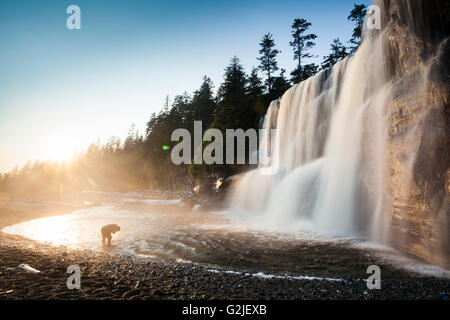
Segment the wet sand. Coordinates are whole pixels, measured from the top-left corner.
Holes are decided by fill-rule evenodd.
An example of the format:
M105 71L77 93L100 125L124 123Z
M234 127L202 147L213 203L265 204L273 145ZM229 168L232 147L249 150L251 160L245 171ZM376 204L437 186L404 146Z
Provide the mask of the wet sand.
M214 266L180 263L167 260L114 255L107 251L77 250L46 245L18 236L8 235L0 232L0 299L444 299L450 294L450 280L421 276L403 271L393 271L382 280L382 290L368 290L365 282L355 277L347 277L342 281L309 280L266 278L243 273L229 273ZM0 204L0 228L27 220L72 212L77 209L77 203L71 206L57 205L42 207L12 206L6 202ZM65 284L69 275L66 271L69 265L78 265L81 270L81 290L69 290ZM37 274L27 273L16 267L21 264L27 264L41 272Z

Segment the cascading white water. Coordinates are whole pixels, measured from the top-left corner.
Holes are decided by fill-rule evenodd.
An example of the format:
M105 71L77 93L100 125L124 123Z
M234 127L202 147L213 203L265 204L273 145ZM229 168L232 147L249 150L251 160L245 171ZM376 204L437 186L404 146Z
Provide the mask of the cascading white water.
M385 238L386 223L383 207L383 187L386 122L385 109L390 99L391 85L386 79L383 57L383 34L363 42L354 56L338 63L329 71L323 71L305 81L290 88L278 102L272 104L267 112L264 128L277 128L274 141L268 141L270 136L266 135L261 143L260 153L271 148L271 172L262 167L245 174L233 190L231 197L231 207L233 211L248 215L260 215L260 220L270 224L296 229L305 229L325 234L345 234L374 238L380 241Z

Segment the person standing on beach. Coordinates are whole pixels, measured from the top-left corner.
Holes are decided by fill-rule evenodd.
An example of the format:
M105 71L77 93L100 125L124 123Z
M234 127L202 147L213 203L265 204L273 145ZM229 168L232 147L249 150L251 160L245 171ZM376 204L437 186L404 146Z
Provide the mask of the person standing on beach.
M120 226L119 226L116 224L108 224L110 225L106 225L101 228L102 240L102 245L105 246L105 239L109 240L108 241L108 246L111 246L111 240L112 238L111 233L116 233L114 232L120 231Z

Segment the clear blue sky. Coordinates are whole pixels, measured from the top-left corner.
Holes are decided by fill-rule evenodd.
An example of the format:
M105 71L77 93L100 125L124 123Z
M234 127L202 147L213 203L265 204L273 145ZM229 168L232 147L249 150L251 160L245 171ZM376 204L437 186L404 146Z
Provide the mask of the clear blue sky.
M217 88L221 81L224 69L233 55L240 57L247 70L257 65L258 44L264 33L271 32L281 53L278 58L280 68L285 68L289 74L295 66L289 45L291 24L294 18L304 18L312 23L311 31L317 34L317 46L311 51L319 57L311 61L319 62L328 52L331 41L338 36L345 44L351 36L353 24L346 19L355 2L368 4L372 1L336 0L289 0L283 1L249 0L137 1L129 0L113 1L86 0L81 1L47 0L33 1L1 0L0 8L0 172L8 171L16 165L23 165L29 160L60 159L98 139L102 141L113 135L124 137L129 126L134 123L142 132L151 113L161 110L165 95L172 97L185 91L191 92L198 88L204 75L210 76ZM66 9L71 3L81 7L81 30L67 30L66 25Z

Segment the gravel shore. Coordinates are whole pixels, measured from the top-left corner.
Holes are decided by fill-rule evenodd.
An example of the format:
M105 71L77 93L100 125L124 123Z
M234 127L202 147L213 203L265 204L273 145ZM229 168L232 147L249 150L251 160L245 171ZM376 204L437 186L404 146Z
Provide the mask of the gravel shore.
M401 280L390 279L382 281L382 288L378 290L368 290L365 281L358 279L346 279L339 281L266 278L244 273L228 273L218 267L126 256L113 255L106 251L76 250L46 245L17 236L12 236L0 232L0 299L326 299L447 299L450 292L450 280L419 276L405 273ZM0 204L0 227L30 219L73 211L73 207L45 208L26 210L14 210L4 204ZM69 265L78 265L81 271L81 290L69 290L66 285L66 281L69 276L66 271ZM26 264L40 271L40 273L28 273L17 267L21 264Z

